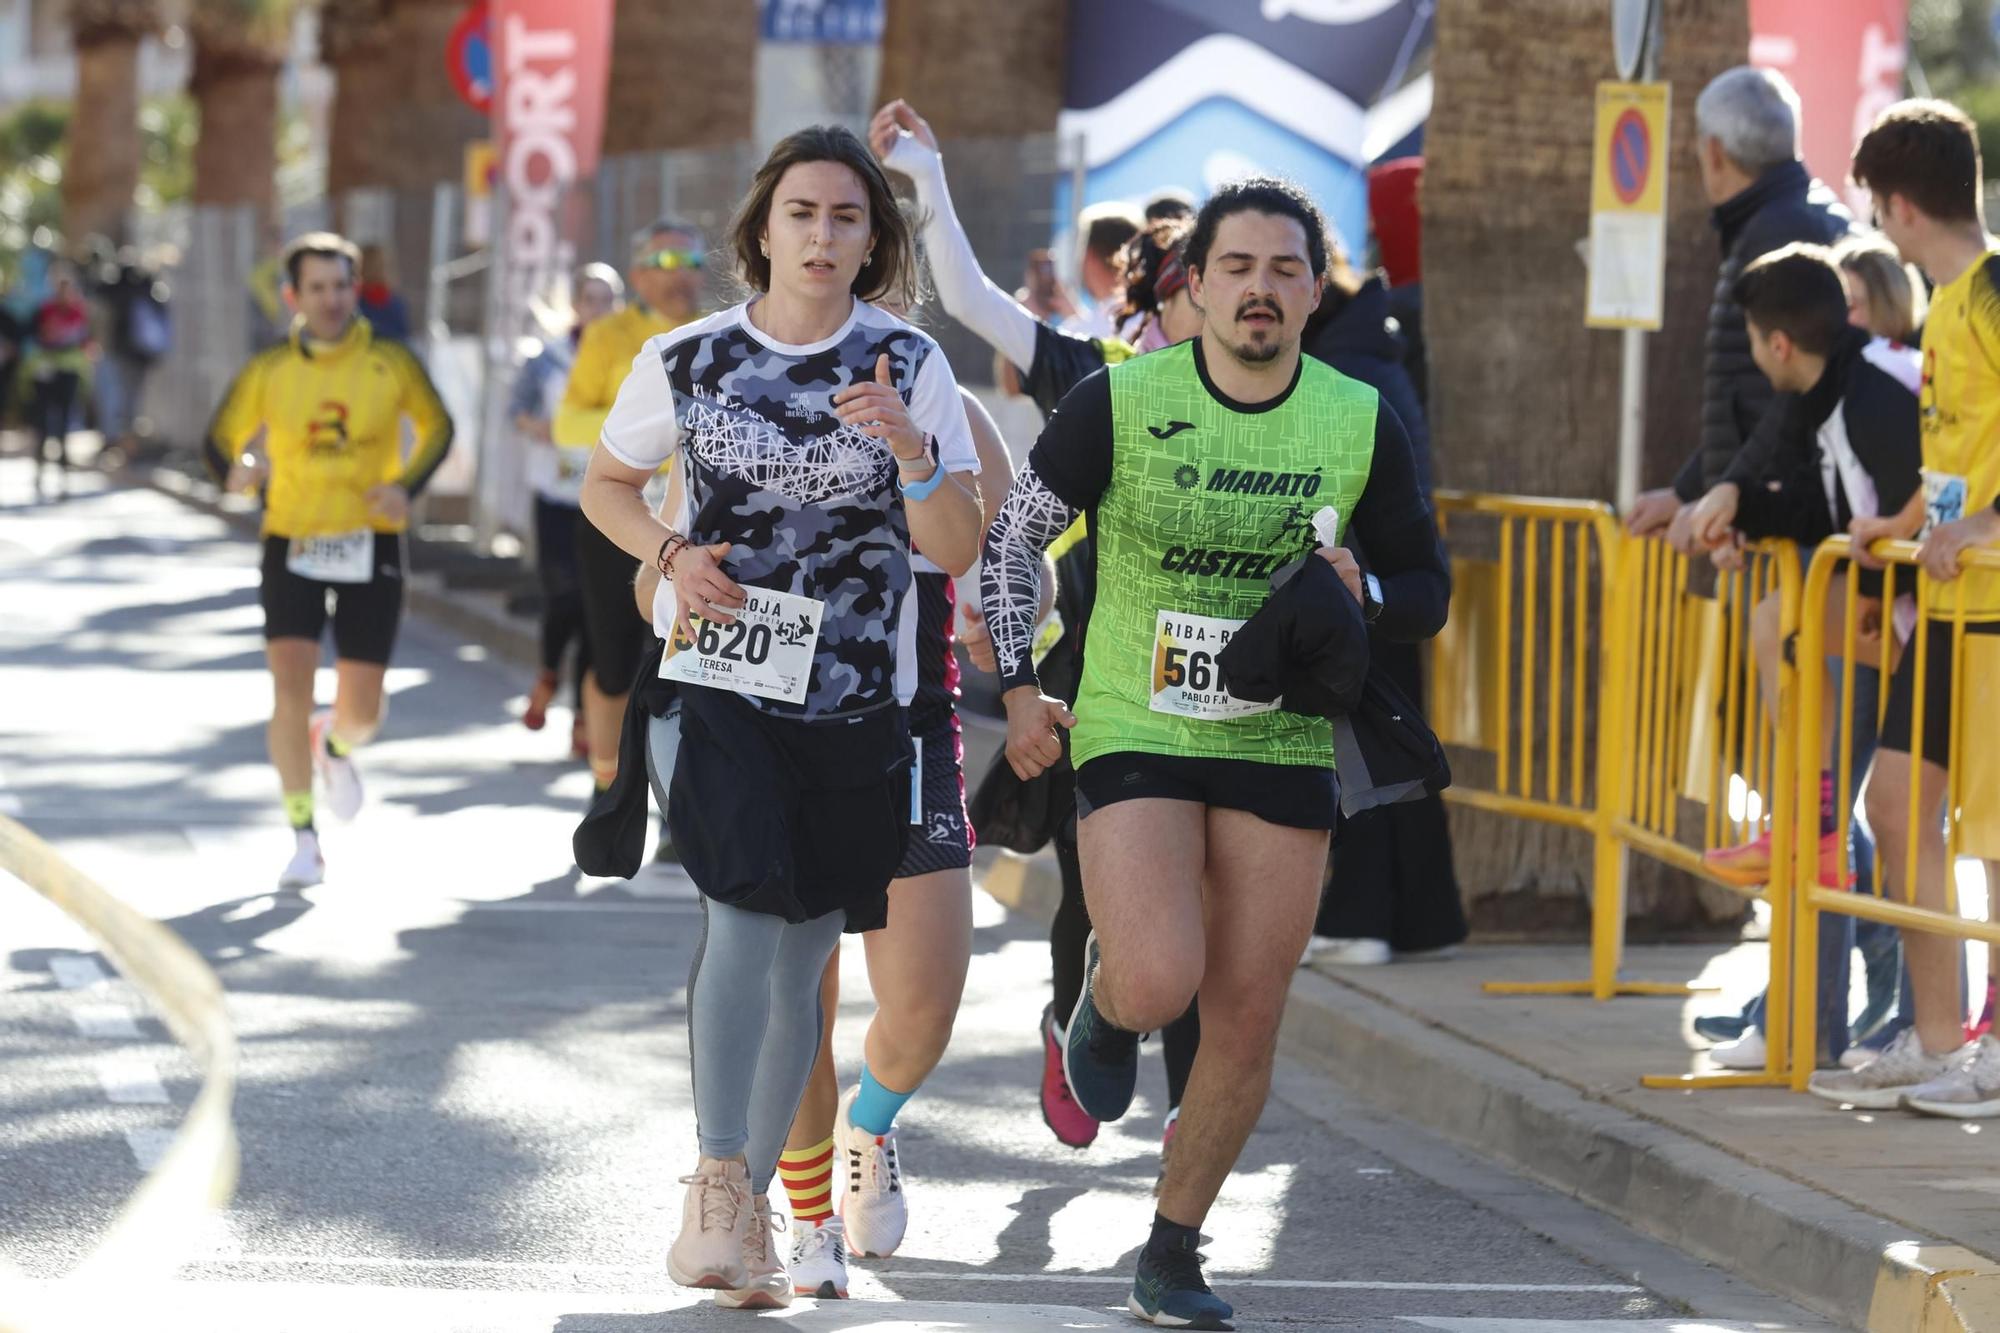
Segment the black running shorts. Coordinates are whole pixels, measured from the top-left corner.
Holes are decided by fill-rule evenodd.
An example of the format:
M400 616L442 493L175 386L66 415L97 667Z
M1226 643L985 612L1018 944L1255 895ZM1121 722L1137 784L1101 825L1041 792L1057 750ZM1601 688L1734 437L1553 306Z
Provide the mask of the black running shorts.
M299 576L288 569L289 538L270 534L264 538L259 601L265 613L265 639L302 638L319 642L327 622L329 594L334 602L331 617L337 659L387 665L397 636L404 595L404 575L401 534L376 532L374 540L374 574L367 583L331 583Z
M1916 631L1926 636L1924 675L1923 759L1942 767L1950 763L1950 740L1954 717L1952 687L1953 624L1949 621L1931 621ZM1880 748L1914 755L1913 741L1914 703L1918 686L1916 675L1917 642L1914 637L1904 648L1890 683L1887 703L1878 743ZM1966 622L1966 636L2000 634L2000 622ZM1973 742L1970 734L1961 739L1961 746Z
M966 869L971 863L974 840L966 810L962 736L954 710L948 707L938 710L911 711L912 738L920 744L920 820L913 826L903 861L896 872L896 878L908 878L937 871Z
M1271 824L1300 828L1330 830L1335 826L1339 803L1338 781L1332 768L1264 763L1237 759L1170 756L1139 752L1119 752L1092 757L1075 772L1078 819L1117 802L1145 798L1168 799L1245 811Z

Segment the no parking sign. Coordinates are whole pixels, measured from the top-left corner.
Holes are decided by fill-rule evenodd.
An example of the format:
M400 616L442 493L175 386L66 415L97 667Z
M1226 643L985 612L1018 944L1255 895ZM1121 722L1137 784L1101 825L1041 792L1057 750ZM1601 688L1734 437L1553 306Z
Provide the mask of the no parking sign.
M1663 83L1632 84L1607 82L1597 85L1586 323L1592 327L1659 329L1663 313L1669 86Z

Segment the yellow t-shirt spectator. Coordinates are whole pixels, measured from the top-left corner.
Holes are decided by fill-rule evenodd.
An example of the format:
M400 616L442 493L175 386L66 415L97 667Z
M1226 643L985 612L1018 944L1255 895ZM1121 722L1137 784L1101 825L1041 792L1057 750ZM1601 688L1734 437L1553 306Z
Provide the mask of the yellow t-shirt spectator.
M635 303L593 322L583 332L563 399L554 417L551 433L557 445L577 447L595 447L604 422L635 359L649 338L672 330L687 321L665 318Z
M1927 526L1953 521L1993 505L2000 492L2000 252L1992 252L1935 291L1922 337L1923 376L1920 403ZM1960 579L1935 588L1931 604L1934 615L1950 616L1963 588L1968 618L1980 620L2000 619L2000 589L1989 571L1967 570Z

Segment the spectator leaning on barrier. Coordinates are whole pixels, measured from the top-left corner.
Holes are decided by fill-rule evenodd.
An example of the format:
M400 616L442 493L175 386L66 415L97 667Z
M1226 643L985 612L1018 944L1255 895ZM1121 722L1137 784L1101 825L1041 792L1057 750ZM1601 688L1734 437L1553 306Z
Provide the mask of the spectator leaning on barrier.
M2000 241L1987 231L1980 207L1981 161L1976 128L1960 109L1936 100L1900 102L1886 110L1856 148L1852 176L1871 193L1875 217L1888 239L1936 285L1924 338L1920 402L1924 485L1900 512L1850 525L1856 540L1921 537L1920 562L1932 581L1928 623L1911 627L1926 643L1924 680L1916 680L1917 644L1904 652L1891 680L1879 745L1867 787L1867 814L1879 845L1884 893L1941 913L1948 910L1948 877L1953 873L1943 833L1951 736L1959 686L1978 680L1976 671L1955 682L1953 615L1962 607L1972 635L2000 634L2000 590L1992 573L1960 571L1963 551L2000 542ZM1904 933L1904 950L1914 989L1915 1024L1875 1060L1856 1070L1815 1074L1810 1090L1828 1100L1874 1108L1896 1107L1961 1118L2000 1116L2000 1042L1989 1035L1966 1045L1959 983L1963 946L1956 937L1910 930ZM1963 792L1964 816L1994 800L1992 791ZM1904 883L1910 840L1917 843L1916 884ZM1914 735L1913 712L1922 691L1924 734ZM1912 827L1909 800L1912 782L1919 786L1918 815ZM1989 885L2000 867L1987 863Z
M1852 234L1833 249L1847 297L1849 322L1909 350L1918 346L1929 299L1920 272L1903 260L1892 244L1875 234Z
M1702 427L1699 444L1669 487L1641 493L1626 521L1630 530L1640 537L1665 532L1684 551L1691 550L1691 505L1720 480L1774 395L1772 388L1753 360L1742 312L1731 296L1737 278L1752 260L1792 242L1833 243L1849 230L1850 220L1829 189L1809 176L1799 157L1799 99L1779 73L1742 65L1718 76L1702 91L1696 106L1698 160L1704 190L1711 203L1723 254L1705 341Z

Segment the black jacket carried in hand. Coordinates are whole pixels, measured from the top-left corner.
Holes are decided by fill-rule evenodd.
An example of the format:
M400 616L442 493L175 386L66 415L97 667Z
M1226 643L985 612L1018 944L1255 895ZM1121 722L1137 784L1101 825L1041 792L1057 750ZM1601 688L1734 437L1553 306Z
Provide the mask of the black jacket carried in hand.
M1296 571L1232 637L1217 659L1232 695L1257 703L1281 697L1286 710L1333 720L1333 762L1340 777L1342 811L1346 815L1442 791L1451 781L1443 750L1419 712L1387 674L1372 668L1368 632L1359 606L1330 565L1315 555L1306 557Z
M1674 480L1674 490L1682 501L1692 504L1720 481L1774 397L1774 389L1753 361L1743 312L1733 299L1733 287L1745 268L1756 259L1795 241L1829 245L1849 232L1853 221L1828 188L1809 176L1802 162L1794 160L1768 169L1747 188L1714 208L1711 220L1719 235L1723 255L1710 308L1704 355L1703 411L1700 443Z

